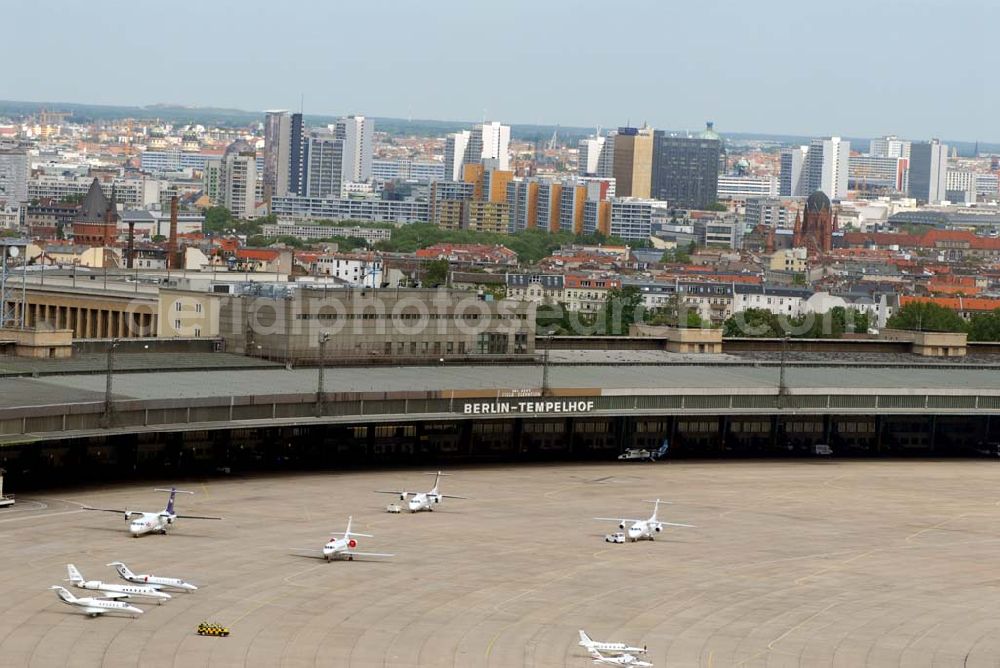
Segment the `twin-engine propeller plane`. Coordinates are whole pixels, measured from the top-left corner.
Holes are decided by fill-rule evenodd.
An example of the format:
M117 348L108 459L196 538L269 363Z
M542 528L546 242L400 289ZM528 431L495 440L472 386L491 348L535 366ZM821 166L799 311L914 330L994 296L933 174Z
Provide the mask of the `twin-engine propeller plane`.
M69 564L67 568L69 577L68 581L77 588L102 592L104 598L113 599L129 598L135 596L156 599L158 604L170 599L172 595L159 591L158 585L120 584L106 583L99 580L85 580L81 573L73 564Z
M645 539L654 540L656 534L661 532L665 526L694 528L694 525L666 522L658 520L658 508L661 503L667 503L658 499L646 502L654 504L654 510L651 516L645 520L637 519L601 517L593 519L603 521L614 521L619 523L619 528L625 530L627 524L632 523L627 528L627 536L629 541L633 542Z
M439 482L441 476L450 475L438 471L434 473L426 473L426 475L435 475L435 482L433 487L429 492L412 493L404 491L375 490L379 493L399 495L400 500L407 502L408 509L413 513L424 510L433 511L435 504L439 504L444 498L461 499L467 499L467 497L441 494L439 491Z
M222 517L215 517L184 515L178 515L174 509L175 497L177 493L195 494L193 492L174 488L166 489L156 487L153 491L169 492L169 497L165 509L159 512L130 511L126 508L121 510L115 509L84 507L85 510L91 510L124 514L125 519L128 524L128 529L132 536L137 537L149 533L155 533L166 534L168 527L174 524L177 519L218 520Z

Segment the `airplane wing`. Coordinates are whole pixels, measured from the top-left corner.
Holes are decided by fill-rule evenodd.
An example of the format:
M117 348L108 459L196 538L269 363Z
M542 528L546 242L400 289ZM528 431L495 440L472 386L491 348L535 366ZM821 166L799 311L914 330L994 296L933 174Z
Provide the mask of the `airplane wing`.
M398 491L378 490L373 491L376 493L390 494L399 495L407 494L407 492L401 491L403 490Z
M350 556L373 557L381 557L386 558L393 557L396 555L384 553L357 552L355 551L346 551L342 553Z
M222 520L222 517L199 516L181 515L176 515L176 518L183 519L213 520Z
M370 538L374 538L373 535L355 532L351 531L351 536L357 536ZM342 532L331 532L331 536L341 536L346 535Z
M438 494L437 496L444 498L459 499L468 500L469 498L470 497L458 496L454 495Z
M604 521L610 521L623 523L626 522L639 522L645 520L641 520L626 518L621 518L601 517L597 517L593 520Z
M125 509L111 509L97 508L86 506L81 507L83 510L98 511L115 513L122 514L129 512Z
M681 523L663 522L657 522L660 524L668 526L682 527L691 528L696 528L696 525L685 524Z
M122 599L126 599L130 596L125 593L111 592L102 592L102 598L106 599L117 600Z
M314 548L308 548L302 549L294 548L292 551L295 556L318 559L319 560L325 560L325 558L321 552L321 551Z

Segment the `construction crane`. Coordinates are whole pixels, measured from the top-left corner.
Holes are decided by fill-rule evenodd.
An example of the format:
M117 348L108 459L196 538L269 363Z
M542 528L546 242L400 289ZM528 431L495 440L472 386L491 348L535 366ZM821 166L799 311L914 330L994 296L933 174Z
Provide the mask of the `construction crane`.
M547 151L553 151L555 150L558 137L558 132L559 126L557 125L554 131L552 136L546 146Z

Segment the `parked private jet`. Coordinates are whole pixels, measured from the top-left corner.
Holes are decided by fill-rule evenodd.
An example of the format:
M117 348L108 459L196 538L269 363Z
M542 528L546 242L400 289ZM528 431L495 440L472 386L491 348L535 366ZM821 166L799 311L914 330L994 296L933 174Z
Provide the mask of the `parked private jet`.
M664 526L669 526L693 528L694 525L666 522L658 520L658 506L663 502L659 499L647 503L654 503L654 510L650 518L643 520L637 519L600 517L593 519L604 521L614 521L619 522L619 528L626 529L626 523L632 523L627 529L627 536L630 541L633 542L643 539L654 540L654 534L661 532Z
M393 554L382 553L360 552L355 550L358 544L356 537L374 538L373 535L351 531L353 518L349 517L346 530L342 533L331 533L331 539L322 547L322 557L327 561L338 559L345 559L352 562L355 557L371 557L386 558L393 557ZM320 556L311 552L308 556Z
M169 489L155 488L154 491L169 492L168 502L164 510L159 512L150 512L97 508L86 506L84 510L91 510L118 513L123 513L128 525L129 532L135 537L154 532L166 535L169 526L179 519L221 520L221 517L214 517L183 515L179 515L174 511L175 493L195 494L192 492L173 488ZM131 518L138 515L136 519Z
M132 584L126 585L112 584L97 580L86 581L81 573L73 564L69 564L67 568L69 577L68 581L77 588L106 592L105 598L128 598L136 596L156 599L158 604L173 597L169 594L159 591L158 586Z
M594 648L590 653L594 663L597 664L617 666L626 666L636 668L650 668L654 665L650 662L638 659L636 656L627 653L612 657L605 656Z
M134 574L123 562L118 561L107 564L114 567L122 579L131 582L139 584L147 584L160 587L167 587L189 591L196 591L198 587L181 579L158 576L150 574Z
M603 652L616 653L646 653L646 647L635 647L629 646L624 643L600 642L592 640L582 629L579 632L580 640L578 644L589 651L596 650Z
M79 599L62 586L55 585L51 587L62 601L69 605L81 608L84 613L92 617L111 612L119 612L130 613L133 617L144 612L141 609L126 603L106 598L83 597Z
M439 471L435 473L425 473L428 475L436 475L435 484L429 492L411 493L404 491L394 491L376 490L377 493L394 494L398 494L401 501L407 501L407 497L412 496L408 501L408 509L413 513L423 510L432 511L434 510L433 506L441 502L443 498L464 499L468 497L450 495L446 495L439 493L439 481L441 476L449 475Z

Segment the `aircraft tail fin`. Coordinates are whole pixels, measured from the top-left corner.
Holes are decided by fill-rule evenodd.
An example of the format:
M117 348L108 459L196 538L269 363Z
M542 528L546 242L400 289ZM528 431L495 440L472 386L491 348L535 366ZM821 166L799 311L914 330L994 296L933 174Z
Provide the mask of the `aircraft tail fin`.
M584 630L580 629L579 633L580 640L579 645L590 648L595 642L586 634Z
M78 569L72 564L68 564L67 568L68 574L68 581L74 584L80 583L84 582L84 578Z
M171 488L170 494L168 500L165 510L166 514L174 514L174 507L176 492L176 488Z
M122 578L127 580L134 576L134 575L124 562L113 562L106 565L113 566Z
M73 594L63 587L58 585L50 586L50 589L55 590L58 596L64 601L71 603L77 600Z

